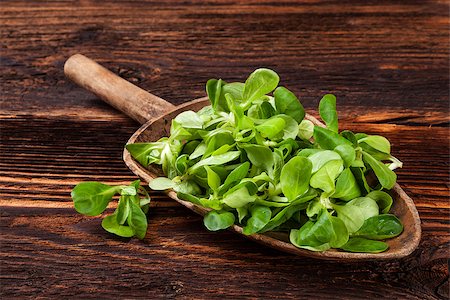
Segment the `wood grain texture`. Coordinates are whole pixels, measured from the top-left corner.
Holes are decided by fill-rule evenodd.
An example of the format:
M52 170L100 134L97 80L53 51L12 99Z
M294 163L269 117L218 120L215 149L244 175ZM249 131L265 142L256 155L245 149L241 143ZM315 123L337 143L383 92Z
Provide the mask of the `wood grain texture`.
M1 141L0 175L1 247L0 291L2 299L19 298L352 298L449 299L448 265L450 240L449 227L449 68L448 5L446 1L268 1L231 1L219 0L199 3L182 1L120 1L96 3L89 1L3 1L0 9L1 79L0 127ZM228 232L210 233L203 228L200 217L161 194L154 193L147 236L144 241L118 239L104 232L100 226L100 218L83 217L74 212L69 194L73 185L82 180L98 180L108 183L125 183L135 179L121 160L123 146L139 125L63 78L63 63L70 55L78 52L86 54L133 83L175 104L179 104L204 95L204 85L207 79L219 76L227 80L241 80L257 66L273 67L281 76L282 84L295 91L308 109L314 109L323 94L330 91L337 95L342 128L385 135L393 142L393 153L404 161L404 168L398 171L400 184L415 202L422 220L423 237L419 248L408 258L386 263L373 262L342 264L296 257L265 248Z

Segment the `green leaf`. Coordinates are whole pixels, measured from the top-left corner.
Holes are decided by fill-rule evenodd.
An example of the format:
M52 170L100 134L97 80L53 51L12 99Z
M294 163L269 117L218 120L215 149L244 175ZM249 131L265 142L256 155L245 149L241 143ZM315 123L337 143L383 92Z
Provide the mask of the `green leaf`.
M337 178L335 192L331 196L334 198L338 198L345 201L348 201L361 196L361 192L355 178L353 174L349 168L345 168Z
M385 239L392 238L401 234L403 230L403 226L400 221L396 216L389 214L383 214L366 219L363 225L359 230L352 234L352 236L356 236L371 239L377 240L381 240Z
M291 116L281 114L276 116L277 118L281 118L285 121L285 125L283 129L283 134L282 139L285 140L290 139L295 140L298 134L299 129L298 124Z
M195 112L191 111L184 111L176 116L174 120L182 126L182 127L187 128L202 129L203 125L203 121Z
M246 226L243 227L243 233L246 235L250 235L255 233L261 230L270 221L272 212L270 208L264 206L256 205L251 208L250 207L251 216L247 221Z
M299 125L298 136L300 138L304 140L308 140L311 138L312 138L314 130L314 125L311 121L307 120L302 120Z
M232 161L236 159L240 156L240 151L231 151L226 153L218 155L208 157L208 158L201 160L190 168L190 172L188 173L193 173L196 169L200 168L200 167L208 165L208 166L215 165L222 165Z
M342 249L349 252L354 252L375 253L379 253L385 251L389 248L387 244L383 242L379 241L377 241L361 238L350 238L348 242L340 248Z
M231 227L234 223L235 219L235 216L230 212L223 212L211 211L205 215L203 221L206 228L211 231L216 231L224 229Z
M298 123L302 121L305 115L304 109L302 105L295 95L290 91L284 87L278 87L274 92L274 98L277 111L281 114L289 115L291 117Z
M356 157L356 153L354 147L350 145L346 144L340 144L342 145L338 145L334 150L336 152L341 156L344 162L344 165L347 167L351 166L354 161L355 161Z
M108 204L112 199L114 195L120 192L123 187L121 186L111 186L97 182L81 182L75 186L71 193L71 196L73 200L76 211L82 214L89 216L95 216L101 214L106 208Z
M360 189L363 195L367 194L371 190L366 180L363 170L360 168L355 167L351 167L350 170L351 170Z
M240 208L236 208L236 210L238 214L238 219L240 223L241 223L243 219L247 216L248 212L248 211L247 207L238 207Z
M127 143L126 148L134 159L139 162L142 166L147 167L149 164L149 154L156 148L155 144L151 143L134 143L132 144L128 144Z
M273 157L273 152L268 147L259 145L249 144L243 144L239 146L244 149L247 154L247 156L251 163L267 172L272 168L274 162Z
M185 173L189 166L190 162L189 158L187 154L183 154L183 155L178 156L175 161L175 167L177 172L181 175Z
M115 213L113 214L105 217L102 221L102 227L107 231L116 235L123 237L133 237L135 234L132 228L129 226L119 224L117 220L117 216Z
M238 101L240 101L243 99L243 95L244 87L245 87L244 83L238 82L231 82L233 83L228 83L222 86L222 95L228 94L232 95L232 97Z
M116 217L117 221L120 225L123 225L126 221L130 211L129 198L130 197L121 197L119 201L118 206L115 212Z
M221 101L222 99L224 100L224 98L221 99L221 95L222 87L224 83L221 79L217 80L215 79L211 79L207 81L206 88L206 92L214 110L217 111L229 111L227 105L225 101Z
M339 134L343 137L352 143L354 147L356 147L358 146L358 142L356 138L354 133L352 131L348 130L344 130Z
M312 173L315 173L324 166L324 165L333 160L341 160L341 156L336 152L329 150L323 150L325 151L320 151L312 154L308 156L308 158L311 162L313 167L312 168Z
M152 179L149 183L149 187L153 190L165 190L173 188L175 185L175 184L172 180L165 177L158 177L154 179Z
M376 150L384 153L389 154L391 150L390 143L385 137L376 135L371 135L366 137L359 140L358 142L361 143L365 143L371 147Z
M335 181L338 176L343 170L343 161L340 159L337 160L332 160L328 162L324 165L314 174L312 176L310 180L310 184L313 188L317 188L322 190L330 195L335 189Z
M361 197L355 199L348 202L344 205L332 204L332 208L333 207L337 213L337 217L342 220L345 224L350 234L355 232L363 226L364 221L371 217L379 215L379 210L378 206L374 200L370 198L366 197Z
M126 196L133 196L137 195L137 190L135 186L131 185L130 186L126 186L121 189L120 194Z
M324 251L330 249L331 246L330 243L332 239L335 239L335 235L332 222L329 213L325 210L323 210L316 222L308 221L298 230L293 229L290 233L290 240L293 245L299 248L302 248L314 251Z
M130 212L129 212L127 220L128 224L133 230L137 238L142 239L145 237L147 229L147 218L143 211L141 210L140 206L133 201L130 201Z
M275 215L261 231L262 232L264 232L272 230L276 228L284 223L288 220L297 212L304 209L308 206L307 202L317 196L315 195L309 195L296 200L293 202L288 206L284 208Z
M370 165L370 166L374 172L383 188L388 189L392 189L396 183L397 175L384 164L381 162L377 160L372 156L366 152L363 151L363 159L366 163Z
M250 75L246 81L243 93L243 97L246 102L250 103L258 99L274 90L277 86L279 81L279 77L273 70L261 68L256 70L252 73Z
M388 193L381 191L372 191L365 196L368 197L376 201L376 202L379 207L381 213L386 214L389 212L391 207L393 203L393 199L392 198Z
M321 100L319 104L319 113L322 119L326 124L328 129L336 133L338 132L338 118L336 110L336 98L335 96L331 94L326 94Z
M184 180L176 184L175 185L173 188L176 192L179 192L187 194L194 194L198 195L201 194L201 190L197 183L193 180L191 179L187 179L189 180Z
M212 169L207 166L205 166L205 169L207 173L207 181L209 186L213 191L217 191L219 187L221 182L220 178Z
M225 181L221 187L219 193L223 194L231 185L239 182L244 178L247 176L250 164L249 162L244 162L244 163L235 168L234 170L230 172L230 174L226 177Z
M333 235L330 241L330 246L333 248L339 248L346 244L348 242L349 238L348 230L347 229L344 222L338 218L330 215L330 219L333 227Z
M252 106L249 110L247 115L256 119L268 119L273 116L277 114L277 113L274 108L270 103L269 101L263 101L259 104L256 103L252 105Z
M207 147L205 143L203 142L201 142L190 155L189 158L191 160L195 160L195 159L200 157L204 155L205 152Z
M269 119L263 123L257 126L256 125L256 130L261 133L263 137L271 139L278 135L281 131L282 133L284 126L285 128L285 123L284 119L278 117L274 117L274 118Z
M235 190L231 190L224 195L224 197L221 202L229 206L229 207L236 208L242 207L246 205L255 201L258 197L259 196L249 193L248 187L244 185L240 188Z
M313 135L315 141L322 149L333 150L338 146L344 144L348 144L346 145L352 146L352 143L348 141L348 140L341 136L339 134L328 129L317 126L315 126Z
M287 162L283 167L281 171L280 179L281 189L284 195L291 201L304 194L308 190L309 186L309 182L311 177L312 163L306 158L300 156L296 156Z

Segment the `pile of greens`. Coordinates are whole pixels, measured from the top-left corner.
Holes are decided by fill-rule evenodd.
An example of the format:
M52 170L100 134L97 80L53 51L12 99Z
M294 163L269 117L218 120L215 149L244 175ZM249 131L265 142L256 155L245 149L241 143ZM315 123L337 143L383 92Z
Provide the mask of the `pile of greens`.
M278 87L279 77L274 71L267 69L256 69L244 83L227 83L222 80L210 79L205 87L211 104L197 112L185 111L172 120L170 135L152 143L127 144L126 148L141 165L159 164L166 177L155 178L149 185L152 190L174 189L179 198L210 209L204 217L204 224L211 231L225 229L235 224L241 226L244 234L248 235L270 231L281 231L289 233L291 243L297 247L317 251L322 251L335 248L353 252L383 252L389 247L382 240L398 236L404 228L398 218L389 213L393 200L386 190L392 189L396 181L394 169L402 166L401 162L390 154L390 142L382 136L351 132L346 130L339 133L335 97L330 94L324 96L319 105L319 113L327 128L315 125L305 118L304 108L295 95L284 87ZM130 236L133 229L137 237L142 238L134 224L133 211L139 209L138 187L131 196L127 188L122 188L118 208L103 226L106 230L122 236ZM109 201L94 211L79 209L79 198L76 187L72 193L77 210L81 213L89 211L89 215L101 214ZM108 196L119 189L105 186L106 191L94 190Z

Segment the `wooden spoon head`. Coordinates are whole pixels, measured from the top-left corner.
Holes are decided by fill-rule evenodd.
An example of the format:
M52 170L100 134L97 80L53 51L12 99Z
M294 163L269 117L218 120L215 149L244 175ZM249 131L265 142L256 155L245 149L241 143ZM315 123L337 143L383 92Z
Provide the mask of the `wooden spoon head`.
M391 192L394 202L391 211L394 214L400 219L404 227L403 233L395 238L387 240L389 248L386 252L374 254L370 253L356 253L344 252L333 249L321 252L315 252L295 247L289 241L288 235L284 233L270 232L262 234L254 234L249 236L243 235L241 227L234 225L231 229L247 238L276 249L297 255L330 260L372 260L397 259L408 256L415 250L419 243L421 235L420 217L412 200L397 183ZM184 104L177 107L173 110L158 118L149 121L138 129L129 140L128 143L151 142L170 135L171 120L183 111L190 110L196 111L209 104L208 98L202 98ZM125 162L131 171L146 182L160 176L164 176L161 169L155 166L151 166L147 169L142 166L132 158L129 152L125 148L123 156ZM202 207L178 198L173 190L167 190L167 195L184 206L203 216L208 210ZM309 114L305 118L310 120L315 124L324 126Z

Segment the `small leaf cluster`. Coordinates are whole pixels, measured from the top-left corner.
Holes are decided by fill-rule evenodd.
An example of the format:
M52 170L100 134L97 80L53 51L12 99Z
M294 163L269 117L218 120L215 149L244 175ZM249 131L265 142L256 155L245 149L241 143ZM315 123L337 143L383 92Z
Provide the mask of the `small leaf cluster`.
M83 215L92 216L96 216L103 213L116 194L120 195L117 207L114 213L103 218L102 223L102 227L107 231L122 237L135 237L142 239L145 237L147 229L147 219L146 214L148 210L150 201L150 197L146 190L140 186L140 181L136 180L128 186L122 185L114 186L108 185L98 182L82 182L76 185L71 193L76 211Z
M401 166L401 162L390 154L390 142L382 136L346 131L339 132L335 96L329 94L320 99L319 112L327 127L320 127L305 119L305 111L297 97L285 87L279 86L279 77L274 71L267 69L256 69L244 83L236 82L228 83L220 79L212 79L207 82L206 89L211 104L196 112L190 111L182 112L172 121L170 135L155 142L130 144L126 147L133 157L144 166L160 164L166 177L157 178L150 182L150 188L157 190L175 189L179 198L210 209L204 218L204 224L211 232L235 225L241 226L244 234L248 235L270 231L284 231L289 233L291 243L297 247L319 252L333 248L357 252L384 252L388 247L382 240L399 235L404 229L399 219L389 213L393 200L386 191L392 188L397 180L393 169Z

